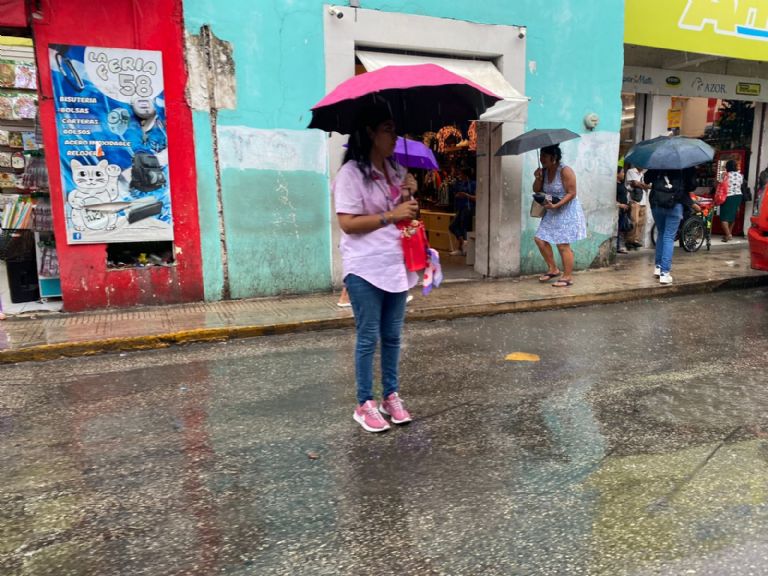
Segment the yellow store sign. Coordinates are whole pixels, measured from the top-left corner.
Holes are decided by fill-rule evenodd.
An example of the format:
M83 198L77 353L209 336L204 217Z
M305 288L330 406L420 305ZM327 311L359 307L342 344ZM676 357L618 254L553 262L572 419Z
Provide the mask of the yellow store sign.
M768 0L625 0L625 43L630 44L721 56L740 59L768 61Z

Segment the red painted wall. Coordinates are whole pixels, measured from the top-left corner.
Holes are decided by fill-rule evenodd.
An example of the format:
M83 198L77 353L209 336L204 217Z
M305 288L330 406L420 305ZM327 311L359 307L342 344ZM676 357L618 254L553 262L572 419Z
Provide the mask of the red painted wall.
M0 27L15 28L27 28L27 10L26 8L27 0L0 0Z
M40 108L50 185L65 310L70 311L110 307L176 303L203 299L203 286L196 181L192 115L185 99L186 71L184 58L182 2L177 0L42 0L39 16L32 20L42 95ZM48 52L48 44L63 44L160 50L163 55L170 179L177 266L136 269L106 270L106 245L67 245L63 199Z

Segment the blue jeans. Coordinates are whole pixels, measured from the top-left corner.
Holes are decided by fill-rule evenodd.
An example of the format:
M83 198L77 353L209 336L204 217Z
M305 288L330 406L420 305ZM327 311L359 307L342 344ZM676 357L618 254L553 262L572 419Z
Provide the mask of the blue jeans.
M383 397L387 397L399 389L399 362L401 342L401 334L405 315L407 292L391 293L380 289L358 276L349 273L344 279L349 295L355 319L356 329L355 369L357 390L357 400L359 404L373 399L373 360L377 344L381 338L381 364Z
M683 213L683 205L678 203L672 208L651 207L657 230L657 239L655 255L655 265L660 267L662 273L667 273L671 271L672 259L675 236L678 230Z

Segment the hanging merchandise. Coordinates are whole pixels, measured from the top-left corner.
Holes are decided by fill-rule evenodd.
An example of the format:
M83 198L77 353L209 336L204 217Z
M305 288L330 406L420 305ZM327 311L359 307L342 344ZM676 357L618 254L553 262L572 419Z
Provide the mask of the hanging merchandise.
M47 232L53 230L52 211L49 203L44 202L38 202L35 206L32 215L32 226L35 231L40 232Z
M59 276L59 265L56 248L52 245L46 243L41 246L40 251L41 249L39 272L39 276L50 278Z
M37 90L37 72L36 68L33 64L19 63L15 63L15 78L14 87L20 89Z
M43 141L42 126L40 120L40 114L39 107L38 105L34 121L34 133L33 131L34 142L37 149L43 149Z
M24 155L19 152L12 154L11 159L11 167L15 169L25 169L25 162Z
M452 141L454 146L460 143L463 138L462 132L457 128L453 126L445 126L439 130L437 134L438 150L440 153L444 153L449 146Z
M58 45L50 45L50 60L58 136L68 243L107 243L174 240L168 168L165 101L161 51Z
M43 155L34 153L29 155L25 171L22 177L22 184L21 188L27 190L47 190L49 187L48 174Z
M469 150L475 152L476 152L477 148L477 121L473 121L470 125L468 131Z
M37 150L38 148L35 132L21 132L22 144L24 151L30 151Z

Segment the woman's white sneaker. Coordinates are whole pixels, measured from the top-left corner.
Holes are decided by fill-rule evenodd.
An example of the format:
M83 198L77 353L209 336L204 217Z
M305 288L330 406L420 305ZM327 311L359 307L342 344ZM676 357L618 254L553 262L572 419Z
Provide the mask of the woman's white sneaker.
M659 279L660 283L666 285L672 284L673 283L673 279L671 275L672 274L666 273L661 273Z
M658 278L659 277L661 276L661 270L660 266L655 266L654 272L654 276Z

